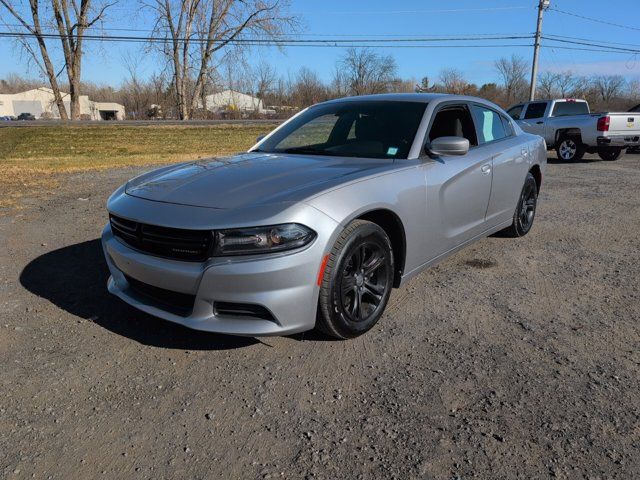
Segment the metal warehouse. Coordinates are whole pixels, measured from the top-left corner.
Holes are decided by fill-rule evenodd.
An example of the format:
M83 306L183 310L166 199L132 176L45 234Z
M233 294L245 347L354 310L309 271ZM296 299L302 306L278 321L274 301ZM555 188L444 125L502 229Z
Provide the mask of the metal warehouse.
M0 116L12 116L16 117L23 113L29 113L38 119L59 119L60 115L51 89L44 87L14 94L0 94ZM110 102L98 102L89 100L88 96L84 95L80 97L80 113L83 119L90 120L123 120L125 116L125 109L123 105ZM61 92L66 110L70 113L70 97L68 93Z

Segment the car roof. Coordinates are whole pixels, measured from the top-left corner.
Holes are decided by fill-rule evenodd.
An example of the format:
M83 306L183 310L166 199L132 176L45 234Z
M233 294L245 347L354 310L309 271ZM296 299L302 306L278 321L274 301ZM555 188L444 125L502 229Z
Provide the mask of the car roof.
M413 102L428 103L435 100L442 100L447 98L456 99L476 99L476 97L471 97L460 95L437 93L387 93L383 94L376 94L356 96L344 97L330 100L321 103L330 103L350 101L400 101Z
M356 96L346 97L329 100L318 104L323 105L335 103L358 101L393 101L426 103L450 101L460 101L480 103L502 111L503 109L494 103L480 97L453 94L439 93L388 93L384 94L379 94Z

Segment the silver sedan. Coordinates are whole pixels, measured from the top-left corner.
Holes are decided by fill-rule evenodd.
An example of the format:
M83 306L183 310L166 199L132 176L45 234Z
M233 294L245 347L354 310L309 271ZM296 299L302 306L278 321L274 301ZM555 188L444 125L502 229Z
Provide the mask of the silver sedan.
M523 132L502 109L482 99L462 96L421 94L391 94L340 99L312 106L280 126L245 153L169 166L141 175L119 188L108 200L109 221L103 231L102 244L111 275L107 289L135 308L194 329L240 335L284 335L316 328L338 338L352 338L371 329L382 316L392 290L466 245L498 231L515 238L527 234L532 226L546 162L546 147L542 138Z

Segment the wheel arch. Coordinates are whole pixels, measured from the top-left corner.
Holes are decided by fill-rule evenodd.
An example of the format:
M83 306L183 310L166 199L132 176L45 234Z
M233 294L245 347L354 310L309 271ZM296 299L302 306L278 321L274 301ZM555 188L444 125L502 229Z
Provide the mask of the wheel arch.
M404 270L406 257L406 232L402 221L398 215L390 209L384 208L376 208L359 214L350 220L365 220L376 224L383 229L391 241L394 257L394 278L393 285L395 288L399 287Z
M580 143L582 143L582 136L580 128L566 128L564 129L557 129L555 137L555 146L558 146L559 140L565 136L575 137L579 139Z
M536 182L537 192L539 194L541 188L542 180L542 173L540 165L536 164L534 164L529 170L529 171L533 176Z

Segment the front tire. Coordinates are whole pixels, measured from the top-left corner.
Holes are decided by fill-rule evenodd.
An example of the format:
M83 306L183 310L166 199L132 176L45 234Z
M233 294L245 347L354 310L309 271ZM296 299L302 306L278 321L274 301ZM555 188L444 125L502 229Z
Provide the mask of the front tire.
M585 153L585 149L579 138L570 136L564 136L560 138L556 147L557 158L562 161L567 162L576 162L582 159Z
M506 229L502 231L507 237L517 238L526 235L530 230L534 221L537 204L537 199L538 195L537 184L533 175L529 172L525 180L514 215L512 225Z
M346 227L334 245L327 262L320 289L317 328L326 334L339 339L353 338L370 330L380 319L389 300L394 277L394 259L391 243L385 231L375 223L356 219Z
M598 149L598 154L601 159L607 161L613 161L617 160L621 157L623 153L623 149L618 147L602 147Z

